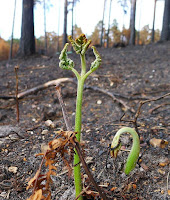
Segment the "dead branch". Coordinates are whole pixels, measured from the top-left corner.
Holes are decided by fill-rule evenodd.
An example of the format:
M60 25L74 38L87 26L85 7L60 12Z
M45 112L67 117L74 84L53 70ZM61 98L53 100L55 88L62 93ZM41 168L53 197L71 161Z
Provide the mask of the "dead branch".
M161 107L165 106L170 105L170 103L164 103L162 104L161 104L153 108L148 111L150 114L153 113L153 112Z
M18 74L19 66L15 66L15 70L16 80L16 111L17 115L16 117L18 124L19 122L19 107L18 94Z
M154 101L157 101L162 99L168 96L170 96L170 93L166 93L168 94L165 94L161 96L153 98L148 100L142 101L140 101L137 111L134 117L134 119L128 120L123 119L125 115L125 114L121 117L120 121L130 122L134 124L136 131L138 132L137 120L141 112L141 109L144 104L147 103Z
M57 94L61 108L62 108L63 117L66 125L67 130L70 131L72 130L71 122L70 121L66 110L65 105L62 98L61 92L61 88L57 86L56 85Z
M58 86L62 83L67 82L73 82L73 83L75 82L74 79L68 78L60 78L55 80L49 81L43 84L38 86L25 91L18 94L18 99L20 99L28 95L39 91L47 88L51 86Z
M115 101L119 103L123 106L124 106L126 110L129 110L134 113L135 112L134 109L129 107L126 103L127 102L122 101L124 100L119 99L112 93L104 89L93 86L94 87L85 85L85 88L88 89L92 89L92 90L100 92L105 94L109 96Z
M27 90L18 94L17 97L19 99L21 99L25 97L26 96L39 91L45 89L49 87L54 86L58 87L59 86L63 83L67 82L71 82L75 84L77 84L75 80L76 79L68 78L60 78L55 80L49 81L45 83L35 87ZM115 101L122 105L127 110L131 111L133 113L135 112L134 109L129 107L126 102L122 100L117 98L116 96L118 96L125 99L130 100L128 97L121 95L112 93L104 89L98 87L85 85L84 87L85 89L89 89L103 93L109 96ZM16 96L6 96L2 95L4 96L0 96L0 99L8 100L9 99L16 99Z
M39 91L47 88L53 86L58 86L65 82L70 82L77 83L73 80L75 79L69 78L60 78L55 80L49 81L47 82L38 86L32 88L20 93L17 95L18 99L22 99L23 98L26 96ZM6 96L2 95L1 97L0 95L0 98L5 100L12 99L16 99L16 96Z

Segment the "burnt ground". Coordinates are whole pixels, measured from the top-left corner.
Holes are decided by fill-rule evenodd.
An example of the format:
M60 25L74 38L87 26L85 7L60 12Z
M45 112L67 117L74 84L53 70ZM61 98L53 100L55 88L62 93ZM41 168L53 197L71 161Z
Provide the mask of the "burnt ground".
M82 125L82 140L84 144L84 149L85 157L90 161L89 166L96 180L103 188L107 193L108 197L115 200L135 199L146 200L165 200L170 199L169 192L170 186L168 186L169 176L168 144L162 147L150 145L150 139L155 138L168 141L170 137L168 127L170 113L169 96L156 101L152 101L143 105L140 114L137 119L137 124L141 142L141 158L139 163L129 176L125 175L122 170L128 154L128 151L120 151L118 158L115 160L109 156L107 162L107 168L106 170L107 149L114 135L118 129L124 126L135 127L129 120L134 119L135 114L139 106L139 101L159 97L170 92L170 43L161 43L144 46L129 47L117 49L98 49L102 58L102 66L86 80L86 84L90 86L96 86L110 92L123 101L134 111L134 113L127 110L119 103L104 93L90 89L84 89ZM26 96L19 100L20 120L18 126L16 120L16 102L12 99L0 99L0 200L5 199L15 200L26 199L32 192L25 190L29 178L34 176L41 162L41 157L35 157L36 154L41 152L41 144L47 143L55 137L54 131L62 129L66 130L61 110L54 86ZM71 71L61 70L58 66L59 60L57 55L52 57L38 56L22 59L15 59L7 66L5 61L0 61L0 97L4 96L15 95L15 79L14 66L19 65L18 75L19 77L19 92L27 90L51 80L66 77L74 77ZM56 164L57 168L57 176L53 176L52 195L52 199L58 200L67 199L74 199L74 190L73 177L68 177L67 170L62 161L59 157L59 162ZM76 90L76 85L72 83L62 83L61 88L64 101L70 118L74 127ZM122 140L124 148L130 149L131 145L131 139L126 135ZM75 62L76 68L79 70L80 63L78 55L72 54L68 54ZM88 51L87 56L87 67L94 59L92 53ZM52 120L55 127L49 127L45 125L45 120ZM17 172L10 172L11 167L17 167ZM121 117L125 113L124 121L120 121Z

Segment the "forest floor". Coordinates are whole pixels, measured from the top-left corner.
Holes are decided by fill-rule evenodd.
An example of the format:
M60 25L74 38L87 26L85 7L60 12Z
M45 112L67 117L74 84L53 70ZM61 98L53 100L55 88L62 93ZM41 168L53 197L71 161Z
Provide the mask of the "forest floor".
M85 157L88 161L88 165L95 179L103 188L107 193L108 197L114 200L130 200L134 199L147 200L166 200L170 199L169 170L169 160L168 156L170 133L169 129L170 121L170 95L167 95L170 91L170 42L150 45L121 48L112 48L108 49L98 48L102 58L102 66L86 80L86 85L92 87L91 89L87 87L84 91L82 126L82 138ZM21 59L15 59L9 64L5 61L0 61L0 156L0 200L6 199L15 200L25 199L31 195L31 190L26 190L27 183L30 178L34 176L39 167L42 158L34 156L41 151L42 144L47 143L55 138L55 130L66 129L55 87L50 87L32 94L25 96L19 100L19 124L16 120L16 103L14 99L6 99L1 96L15 96L16 86L16 81L14 67L18 64L19 89L19 93L45 83L51 80L62 78L75 78L71 71L62 70L58 67L59 61L59 54L52 57L38 56ZM141 101L152 99L156 101L150 101L142 105L136 123L140 137L141 147L140 160L135 169L127 177L122 170L127 158L128 151L120 151L116 160L110 157L107 158L108 146L111 142L117 130L124 126L134 127L134 123L128 121L133 120L138 109ZM72 176L68 176L67 169L60 157L57 165L57 176L53 176L52 195L53 200L74 200L74 184ZM61 90L68 114L74 127L74 123L76 100L76 84L69 82L61 83ZM131 148L131 139L127 134L122 139L123 146L126 150ZM75 61L76 69L79 70L80 66L79 56L73 53L68 56ZM95 59L90 50L87 54L87 67ZM47 125L46 120L51 120L53 123L51 127ZM117 98L114 99L104 92L109 92ZM95 87L102 89L102 91L95 90ZM127 106L126 108L122 105L122 101ZM106 167L106 158L107 160L107 170ZM160 140L152 140L154 138Z

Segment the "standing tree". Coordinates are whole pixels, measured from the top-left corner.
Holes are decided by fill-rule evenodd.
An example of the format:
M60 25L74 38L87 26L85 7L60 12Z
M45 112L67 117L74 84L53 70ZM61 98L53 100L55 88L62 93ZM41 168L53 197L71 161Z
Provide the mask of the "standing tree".
M63 39L63 46L64 46L66 42L67 44L67 19L68 9L67 8L68 4L67 0L65 0L64 5L64 26Z
M47 53L47 39L46 26L46 4L45 0L43 1L44 5L44 28L45 42L45 56Z
M107 38L107 49L109 46L109 40L110 26L110 20L111 10L112 0L110 0L109 13L108 25Z
M70 2L72 5L71 12L72 10L72 33L71 34L73 39L74 37L74 8L77 2L79 2L79 0L72 0L72 2Z
M105 10L106 4L106 0L104 0L103 14L102 25L101 35L100 40L100 44L102 47L103 43L103 38L104 26L104 22Z
M99 21L97 25L95 27L94 32L93 30L92 34L90 38L93 42L91 43L94 45L100 45L100 38L102 27L102 21Z
M35 45L34 28L34 14L33 12L34 0L23 0L22 17L21 37L20 41L20 45L18 55L23 56L31 55L35 53Z
M12 29L11 38L10 47L9 58L9 62L12 58L12 54L13 46L13 38L14 26L15 18L16 4L16 0L15 1L14 8L13 21Z
M73 0L72 3L72 32L71 36L72 34L72 38L74 38L74 26L73 28L74 24L73 26L74 22L74 19L73 21L74 17L74 1L76 0Z
M118 43L120 43L121 39L121 33L118 27L118 23L116 19L114 19L112 25L111 29L110 29L112 34L114 46L115 45Z
M170 40L170 0L165 0L164 13L163 19L163 23L161 37L161 41L163 41Z
M131 8L130 23L130 36L129 45L135 45L135 22L136 8L136 0L131 0Z
M156 8L156 4L157 0L155 0L154 5L154 13L153 20L152 33L152 39L151 37L152 44L154 42L155 36L155 27L154 29L155 22L155 18Z

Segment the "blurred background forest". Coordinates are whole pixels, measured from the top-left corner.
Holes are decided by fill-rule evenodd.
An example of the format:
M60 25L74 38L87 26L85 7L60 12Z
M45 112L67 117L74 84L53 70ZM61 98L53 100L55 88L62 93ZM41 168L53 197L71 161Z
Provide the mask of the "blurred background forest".
M9 24L5 24L11 30L7 33L9 34L8 39L4 38L1 33L3 28L0 28L0 60L9 60L16 56L28 56L36 53L46 55L54 55L59 52L60 52L67 40L67 36L71 34L74 39L83 32L86 34L87 38L92 40L94 45L106 48L119 47L124 47L128 45L144 45L161 41L165 41L170 39L170 0L148 0L148 4L152 2L151 6L147 9L144 3L145 0L91 0L91 2L97 4L90 4L85 8L86 16L80 16L86 18L87 24L97 16L99 19L94 27L90 27L92 31L87 34L86 30L82 30L83 22L82 25L76 23L78 20L80 14L78 11L79 7L84 5L85 0L14 0L10 0L10 4L13 5L12 19L8 19ZM58 4L56 12L58 19L53 19L53 23L55 22L57 29L52 31L47 31L48 24L52 23L47 20L47 18L56 1ZM21 33L20 38L15 37L15 24L19 21L16 17L19 8L17 8L17 1L20 1L22 13L20 21L21 21L20 27L18 31ZM35 29L37 25L34 20L36 11L39 13L39 22L42 21L42 31L40 36L35 36ZM148 24L142 25L142 17L149 14L145 11L149 9L152 14L152 18ZM161 28L155 28L155 23L160 19ZM3 10L3 1L0 1L0 6ZM159 3L164 6L162 10L160 10ZM89 11L91 6L94 6L91 14ZM112 14L117 12L117 17L114 18ZM156 18L158 11L161 18ZM38 12L41 8L42 13ZM86 24L87 29L90 28ZM116 11L117 8L121 9ZM103 9L98 9L100 7Z

